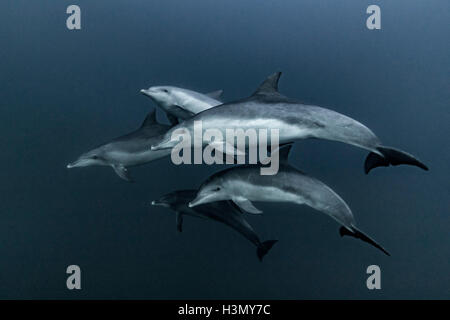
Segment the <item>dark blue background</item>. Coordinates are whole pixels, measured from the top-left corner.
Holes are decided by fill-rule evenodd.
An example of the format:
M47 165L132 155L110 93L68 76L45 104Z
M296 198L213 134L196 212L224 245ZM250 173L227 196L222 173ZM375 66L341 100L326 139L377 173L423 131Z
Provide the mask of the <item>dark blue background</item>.
M122 1L37 1L9 0L0 2L0 194L0 298L402 298L449 298L450 274L449 217L449 145L450 1L335 1L331 0L261 1L134 0ZM90 148L138 127L153 103L138 92L142 87L169 84L204 92L225 89L224 101L248 96L267 75L278 70L284 71L279 90L288 96L331 108L354 118L369 126L385 144L413 153L431 167L429 172L407 166L377 169L366 177L362 168L366 151L343 144L316 140L296 142L290 163L327 183L348 202L360 227L384 245L392 254L390 258L360 241L338 237L338 225L331 219L309 208L286 204L257 204L266 214L247 217L263 239L280 239L261 265L256 257L254 247L238 234L214 222L186 218L183 234L177 234L174 215L166 210L148 206L151 200L175 189L194 188L220 167L172 165L168 158L131 170L138 183L129 184L120 180L110 168L95 167L67 170L65 165ZM365 27L366 9L369 4L379 4L382 11L382 30L370 31ZM67 291L65 268L72 263L82 268L82 291ZM65 27L68 4L79 4L82 12L82 31L70 31ZM378 263L382 272L382 291L369 291L366 287L366 267Z

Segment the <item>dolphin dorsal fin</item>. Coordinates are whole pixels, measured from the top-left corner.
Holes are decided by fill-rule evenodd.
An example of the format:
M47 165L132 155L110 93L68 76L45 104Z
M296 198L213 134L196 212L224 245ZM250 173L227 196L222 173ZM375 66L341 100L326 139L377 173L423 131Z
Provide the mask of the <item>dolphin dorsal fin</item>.
M140 128L142 128L153 125L157 123L156 115L156 111L154 108L153 110L149 112L142 124Z
M221 95L222 97L223 91L224 90L218 90L204 94L211 98L216 100L220 99Z
M282 73L280 72L275 72L266 78L260 85L254 93L254 95L259 94L269 94L278 93L278 82L280 77Z
M288 144L279 146L278 151L279 153L279 159L280 163L288 163L288 160L289 154L292 148L292 144Z

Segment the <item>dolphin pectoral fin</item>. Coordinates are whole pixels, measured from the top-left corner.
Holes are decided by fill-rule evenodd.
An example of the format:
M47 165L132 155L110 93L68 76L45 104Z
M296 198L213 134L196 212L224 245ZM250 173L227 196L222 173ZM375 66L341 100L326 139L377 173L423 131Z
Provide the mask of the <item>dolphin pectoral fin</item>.
M172 126L174 126L180 123L179 122L179 121L177 117L169 113L166 113L167 118Z
M130 176L128 171L126 167L122 165L112 165L112 167L117 175L124 180L128 181L129 182L134 182L132 178Z
M218 90L216 91L215 91L208 93L204 94L208 96L209 96L209 97L217 100L222 96L223 92L223 90Z
M178 118L184 119L188 119L194 116L196 114L194 113L189 111L177 105L175 105L170 108L173 115Z
M182 230L183 218L182 213L178 212L176 214L176 223L178 232L182 232Z
M264 257L272 247L278 240L269 240L259 244L257 247L257 255L261 263Z
M358 229L352 225L351 230L352 231L349 230L345 227L341 227L339 230L341 237L345 236L345 235L353 237L361 240L372 245L373 246L382 251L387 255L390 256L389 252L386 251L382 246Z
M235 211L240 214L244 214L245 212L233 201L227 200L227 201L233 209Z
M237 197L232 199L232 201L239 207L246 212L254 214L262 214L263 212L255 207L250 200L247 199L242 197Z

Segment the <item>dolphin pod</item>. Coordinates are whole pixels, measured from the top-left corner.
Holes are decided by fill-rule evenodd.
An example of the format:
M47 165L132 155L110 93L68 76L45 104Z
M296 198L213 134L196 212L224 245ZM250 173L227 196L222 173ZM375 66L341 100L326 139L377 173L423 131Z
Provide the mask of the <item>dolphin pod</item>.
M155 110L148 114L146 119L142 125L138 130L115 139L109 142L83 154L74 162L67 165L67 168L83 167L90 166L111 166L119 177L129 182L133 181L128 172L127 167L142 165L166 156L170 155L170 150L154 151L150 150L150 146L154 143L158 143L164 136L163 135L171 127L157 122ZM162 87L151 87L146 90L142 89L141 93L152 98L165 112L172 125L178 124L180 119L186 119L197 113L221 104L221 102L215 99L220 97L224 91L218 90L207 94L203 94L191 90L169 86Z
M337 141L357 146L371 151L365 162L365 170L366 174L373 168L384 166L405 164L417 166L427 171L428 167L408 153L382 145L380 141L372 131L356 120L331 110L316 106L303 104L282 95L278 92L278 82L282 72L276 72L267 78L250 97L227 103L206 110L171 128L165 135L162 141L152 146L152 150L159 150L173 147L178 142L172 139L172 135L175 130L183 128L193 135L195 121L201 121L203 129L220 129L224 137L226 129L241 129L246 130L252 128L279 129L279 143L284 144L307 138L313 138ZM202 144L206 145L210 142L204 139Z
M231 200L244 211L255 214L263 213L253 205L252 201L269 202L288 202L300 205L304 204L330 216L343 226L340 231L341 235L350 235L369 243L389 255L383 247L356 228L356 224L352 212L344 200L329 187L322 182L301 172L288 164L288 157L291 145L280 148L279 153L280 169L276 175L260 175L260 164L254 165L242 165L233 167L214 174L201 185L195 198L189 203L189 207L194 208L200 205L218 201Z
M206 94L171 86L154 86L140 91L165 112L171 125L157 123L155 111L150 112L140 128L83 154L75 161L69 164L67 168L82 167L96 165L112 167L118 176L127 181L132 181L127 168L143 164L168 156L177 142L171 138L175 130L182 128L193 134L194 121L201 121L203 130L214 129L221 131L224 137L226 129L278 129L280 148L274 151L278 153L280 165L278 174L270 176L259 175L262 164L240 165L215 173L203 182L198 190L177 190L153 201L151 205L166 207L176 212L177 230L182 232L183 216L193 216L221 222L239 233L256 246L260 262L277 240L262 241L244 218L244 213L257 214L263 213L252 202L285 202L308 206L331 217L341 225L339 232L341 236L350 236L361 240L390 255L381 245L357 228L352 211L343 199L327 185L288 164L288 156L293 143L301 139L314 138L341 142L359 147L369 151L364 164L364 170L367 175L372 169L383 166L412 165L428 171L427 166L410 154L395 148L385 146L369 128L354 119L329 109L300 103L279 93L277 85L282 72L276 72L265 79L250 97L230 102L223 103L218 100L223 91L219 90ZM211 141L203 140L203 146L207 146ZM226 141L213 141L216 146Z
M197 195L197 190L179 190L162 196L159 200L152 201L152 205L166 207L176 212L176 217L177 231L182 232L183 217L184 215L210 219L224 224L235 230L243 236L257 247L257 256L261 262L263 258L278 240L270 240L261 242L258 236L255 232L252 227L245 219L241 210L230 201L219 201L201 205L191 208L188 203Z

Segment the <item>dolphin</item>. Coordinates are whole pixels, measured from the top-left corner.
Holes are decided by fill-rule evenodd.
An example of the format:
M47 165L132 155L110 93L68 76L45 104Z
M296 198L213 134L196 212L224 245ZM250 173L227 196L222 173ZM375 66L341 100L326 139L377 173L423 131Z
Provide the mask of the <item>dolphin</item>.
M230 227L238 232L257 247L257 256L261 262L263 258L278 240L270 240L262 242L249 223L244 219L242 211L230 201L221 201L200 205L194 208L190 208L188 204L197 194L197 190L178 190L162 196L159 200L152 201L152 205L166 207L176 212L176 217L177 231L182 232L183 215L192 216L214 220L222 223Z
M170 154L170 150L163 150L153 151L148 147L153 143L158 143L170 126L158 123L156 119L156 114L154 109L147 116L139 129L135 131L115 139L83 154L75 161L67 165L67 168L83 167L96 165L105 166L111 166L119 177L129 182L133 181L129 174L127 167L135 166L147 163L154 160L164 157Z
M273 202L289 202L301 205L304 204L328 215L342 225L340 232L341 236L348 235L362 240L374 246L389 255L386 250L356 227L355 221L351 210L344 200L329 187L322 182L294 168L287 163L291 144L276 150L280 161L279 172L275 175L260 175L260 164L235 166L212 175L201 185L195 198L189 203L189 207L194 208L200 205L216 201L231 200L244 211L255 214L263 213L253 205L252 201Z
M141 93L149 97L160 107L165 111L170 122L174 125L179 123L178 119L185 120L200 112L222 104L222 102L218 101L224 90L219 90L205 94L186 89L170 86L154 86L147 89L140 90Z
M152 146L153 151L173 147L179 142L171 138L175 130L183 130L193 135L194 122L201 121L203 130L212 129L220 130L225 138L225 129L264 129L268 130L279 129L279 144L286 144L300 139L313 138L337 141L363 148L370 151L365 162L365 173L368 174L371 169L382 166L397 165L404 164L417 166L428 171L427 166L410 154L394 148L384 146L373 132L358 121L334 111L318 106L303 104L282 95L278 92L278 82L282 72L276 72L268 77L251 96L234 102L226 103L204 111L171 128L165 135L161 142ZM203 136L203 146L212 143ZM214 141L214 144L225 144L226 142Z

